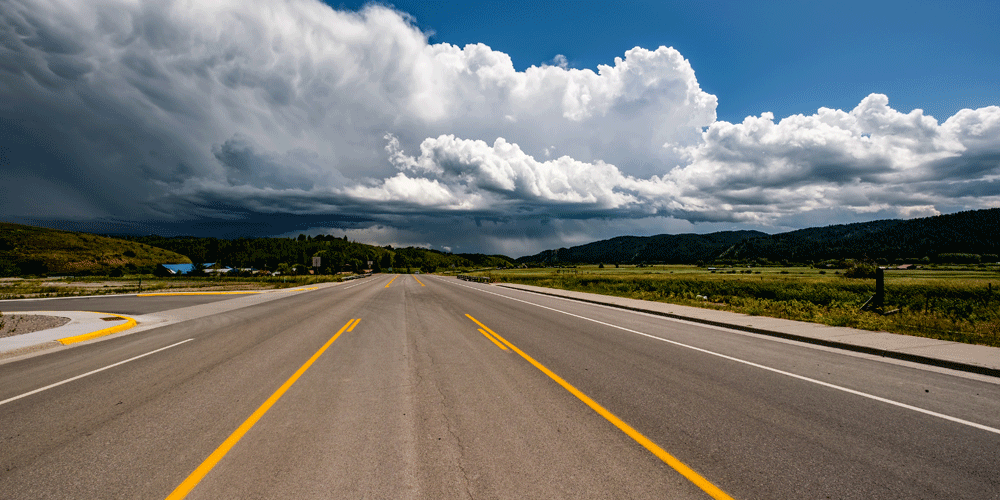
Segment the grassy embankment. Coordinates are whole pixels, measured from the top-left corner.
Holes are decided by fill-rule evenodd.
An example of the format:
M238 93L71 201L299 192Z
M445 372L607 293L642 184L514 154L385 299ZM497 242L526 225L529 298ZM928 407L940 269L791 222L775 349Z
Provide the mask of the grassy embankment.
M82 233L0 222L0 276L50 275L86 275L133 274L145 269L152 270L158 263L191 263L190 259L178 253L135 242Z
M991 290L1000 286L1000 270L997 266L962 269L891 270L886 272L886 309L901 309L898 314L882 316L872 312L863 312L859 309L874 293L874 279L848 279L833 271L803 267L708 270L691 266L626 267L599 269L596 265L565 269L533 269L479 272L501 281L671 303L869 330L889 332L1000 347L1000 290Z
M333 276L295 276L253 277L157 278L150 275L129 275L120 278L92 277L14 279L0 279L0 300L11 299L49 297L64 297L136 293L139 289L141 279L142 293L228 291L248 291L286 288L340 280Z

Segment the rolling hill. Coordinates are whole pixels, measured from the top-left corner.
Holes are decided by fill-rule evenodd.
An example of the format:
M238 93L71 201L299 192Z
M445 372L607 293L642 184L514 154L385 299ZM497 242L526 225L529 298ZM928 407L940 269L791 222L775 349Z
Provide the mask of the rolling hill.
M0 222L0 276L37 275L41 274L106 275L115 270L131 271L155 266L160 263L191 263L190 259L180 254L141 243L83 233L64 231L17 224Z
M646 237L624 236L573 247L544 251L538 254L517 259L518 263L618 263L627 264L650 263L694 263L698 261L711 261L738 242L767 235L758 231L729 231L707 234L688 234L672 235L666 234Z
M1000 253L1000 209L987 209L908 220L887 220L805 229L747 240L733 246L721 254L719 258L739 261L762 260L774 261L809 262L847 258L895 261L920 259L937 260L941 255L956 254L995 255Z
M573 247L550 250L517 259L519 263L563 264L580 263L585 264L608 263L636 264L641 263L752 262L781 262L806 263L835 259L865 259L893 261L926 259L932 261L959 254L994 260L1000 252L1000 209L986 209L910 220L886 220L804 229L772 235L756 231L736 231L705 234L658 235L646 237L624 236Z

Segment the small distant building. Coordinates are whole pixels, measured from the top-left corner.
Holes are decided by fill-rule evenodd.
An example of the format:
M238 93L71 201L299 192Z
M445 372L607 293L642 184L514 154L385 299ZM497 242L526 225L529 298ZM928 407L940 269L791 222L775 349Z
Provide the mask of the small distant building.
M207 274L212 274L216 275L227 274L235 270L231 267L213 263L211 264L204 264L204 268L203 272Z
M900 265L895 268L898 270L911 270L916 269L919 267L917 265L913 264L903 264L905 265Z
M191 274L195 269L196 264L190 263L185 264L158 264L155 274L161 276L174 276ZM216 263L207 263L202 265L205 268L213 267ZM226 268L227 272L232 269ZM205 271L209 271L207 268Z

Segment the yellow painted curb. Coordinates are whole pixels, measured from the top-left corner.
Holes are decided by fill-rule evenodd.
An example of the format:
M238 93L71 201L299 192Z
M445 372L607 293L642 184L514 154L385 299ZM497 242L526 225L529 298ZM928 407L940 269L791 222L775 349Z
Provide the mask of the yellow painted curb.
M93 312L97 314L120 317L128 321L126 323L86 334L60 339L57 340L64 345L80 342L116 333L129 329L137 325L137 322L132 318L126 316L110 313Z

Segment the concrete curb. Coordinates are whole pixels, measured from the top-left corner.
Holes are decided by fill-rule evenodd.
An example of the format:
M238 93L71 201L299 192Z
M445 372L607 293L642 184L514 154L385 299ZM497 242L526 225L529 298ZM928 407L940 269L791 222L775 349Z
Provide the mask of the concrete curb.
M57 344L67 345L120 332L131 328L137 325L136 319L116 314L87 311L17 311L8 313L14 315L38 315L64 317L70 318L70 322L60 327L7 337L0 340L0 354L5 355L45 344ZM108 327L108 321L103 318L116 317L114 325Z
M618 304L608 300L600 300L601 295L581 292L572 293L584 293L595 298L585 298L555 292L562 290L543 291L521 285L499 283L497 285L505 288L617 308L720 327L828 347L923 364L994 377L1000 378L1000 368L979 365L968 362L958 361L882 348L798 334L789 332L684 315L641 307ZM902 335L896 335L908 340L921 338ZM939 341L942 345L959 344L946 341ZM996 349L986 346L973 346L988 349ZM643 302L637 299L628 299Z
M126 323L88 333L59 339L56 340L64 345L67 345L97 338L127 330L137 325L137 321L130 317L122 315L110 313L96 313L103 315L102 322L107 317L117 317L126 320Z
M133 329L133 333L253 304L283 297L290 293L310 291L342 284L337 281L314 286L256 291L204 292L177 292L157 294L134 294L28 299L20 300L58 300L68 298L98 298L138 296L189 295L231 295L236 300L190 306L171 311L129 317L118 314L72 310L68 311L41 310L37 311L5 311L4 314L57 316L70 318L70 323L56 328L0 338L0 362L26 354L95 339ZM118 323L108 327L107 317L121 318Z

